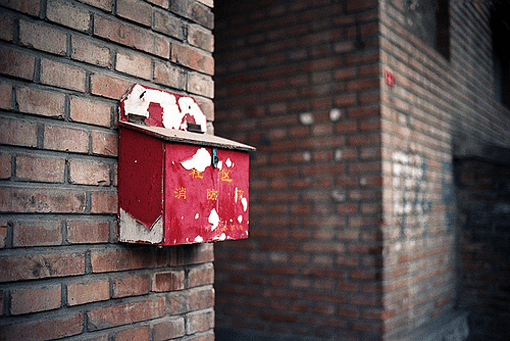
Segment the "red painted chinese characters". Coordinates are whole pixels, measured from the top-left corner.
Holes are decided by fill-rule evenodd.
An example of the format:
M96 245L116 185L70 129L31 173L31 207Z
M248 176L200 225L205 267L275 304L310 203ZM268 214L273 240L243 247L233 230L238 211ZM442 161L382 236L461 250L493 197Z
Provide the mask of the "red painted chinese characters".
M249 152L253 147L204 133L206 125L205 116L192 97L181 96L155 89L135 85L120 102L119 141L119 196L120 240L126 242L172 245L248 238L249 167Z

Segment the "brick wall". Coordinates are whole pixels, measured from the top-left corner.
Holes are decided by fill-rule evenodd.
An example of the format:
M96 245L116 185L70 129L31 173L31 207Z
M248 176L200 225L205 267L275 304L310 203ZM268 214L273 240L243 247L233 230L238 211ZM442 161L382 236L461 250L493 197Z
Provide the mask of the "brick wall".
M509 147L510 115L494 96L491 43L488 6L481 3L450 2L449 50L414 35L409 27L407 2L400 1L375 1L259 2L241 6L216 6L217 29L216 128L219 133L258 147L251 166L250 240L218 245L216 249L217 325L220 330L257 330L260 337L275 335L298 335L316 338L351 340L384 339L388 340L423 339L436 328L462 339L466 338L466 327L456 313L460 275L457 249L460 231L457 225L453 157L461 141L480 141Z
M117 239L117 107L119 98L136 82L159 88L189 94L195 97L212 123L213 117L213 24L212 1L85 0L80 2L59 0L0 1L0 336L2 340L45 340L70 337L74 340L164 340L170 338L189 340L213 340L214 336L213 248L211 244L162 248L118 244Z
M407 30L406 2L401 1L381 2L381 50L382 74L393 72L394 86L384 82L382 88L383 171L384 177L385 256L384 261L386 311L392 312L386 323L389 336L406 334L440 316L446 316L459 304L458 290L462 279L458 271L460 254L458 240L464 226L457 223L456 208L466 199L456 195L454 157L463 146L469 143L485 143L508 147L510 143L510 113L498 101L494 89L488 4L451 1L449 6L450 22L450 52L448 60L429 42L423 41Z
M346 340L375 337L382 332L381 237L381 176L377 1L303 1L293 2L278 1L274 2L252 2L234 6L217 4L216 11L216 126L218 133L258 147L251 162L250 213L250 238L246 241L216 245L217 326L221 328L236 328L256 330L269 334L283 334Z

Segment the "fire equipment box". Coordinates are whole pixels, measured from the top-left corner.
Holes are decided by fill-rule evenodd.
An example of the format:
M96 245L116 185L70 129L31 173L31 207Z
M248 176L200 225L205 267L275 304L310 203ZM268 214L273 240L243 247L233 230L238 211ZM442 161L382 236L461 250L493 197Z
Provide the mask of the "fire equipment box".
M253 147L205 133L207 119L193 98L135 84L121 100L119 126L118 214L120 219L120 241L126 242L162 245L174 245L247 238L249 219L249 153Z

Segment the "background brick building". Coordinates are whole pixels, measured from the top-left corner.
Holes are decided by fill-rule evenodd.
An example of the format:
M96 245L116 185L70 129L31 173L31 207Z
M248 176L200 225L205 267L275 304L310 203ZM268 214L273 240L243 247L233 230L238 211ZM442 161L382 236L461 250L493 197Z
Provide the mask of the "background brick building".
M418 340L465 339L467 332L466 316L461 312L469 312L470 339L504 339L509 332L504 322L508 315L508 294L509 188L508 148L510 144L510 116L504 100L506 69L509 59L497 47L504 30L499 24L510 16L507 8L499 2L419 1L373 1L259 1L240 4L216 3L216 118L215 125L217 133L258 147L252 161L250 240L216 245L217 333L218 340L271 340L277 335L286 340L296 340L298 335L314 339L349 340Z
M214 340L213 245L207 244L161 248L128 245L117 243L117 106L121 97L133 84L138 83L194 96L211 122L213 118L213 26L212 1L124 0L1 0L0 5L0 212L0 340L44 340L66 338L73 340Z
M496 339L509 334L501 322L508 318L509 173L510 119L508 107L508 59L505 46L504 6L491 10L497 2L365 1L350 0L217 2L205 0L0 0L0 339L46 340L66 338L70 340L214 340L215 319L217 340L310 339L355 340L437 340L446 335L462 340L467 332L465 311L469 312L470 340ZM136 82L194 96L219 134L259 148L252 158L250 240L212 244L158 248L117 243L117 107L120 97ZM214 284L213 251L216 257L216 280Z

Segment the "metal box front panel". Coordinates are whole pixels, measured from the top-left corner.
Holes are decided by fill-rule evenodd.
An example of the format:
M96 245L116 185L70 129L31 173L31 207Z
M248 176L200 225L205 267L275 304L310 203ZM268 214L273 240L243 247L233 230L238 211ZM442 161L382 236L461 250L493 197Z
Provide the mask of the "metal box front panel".
M165 228L164 235L165 245L195 243L233 239L243 239L248 237L249 199L249 153L232 150L173 143L165 143L165 173L164 224ZM217 162L212 162L214 155Z

